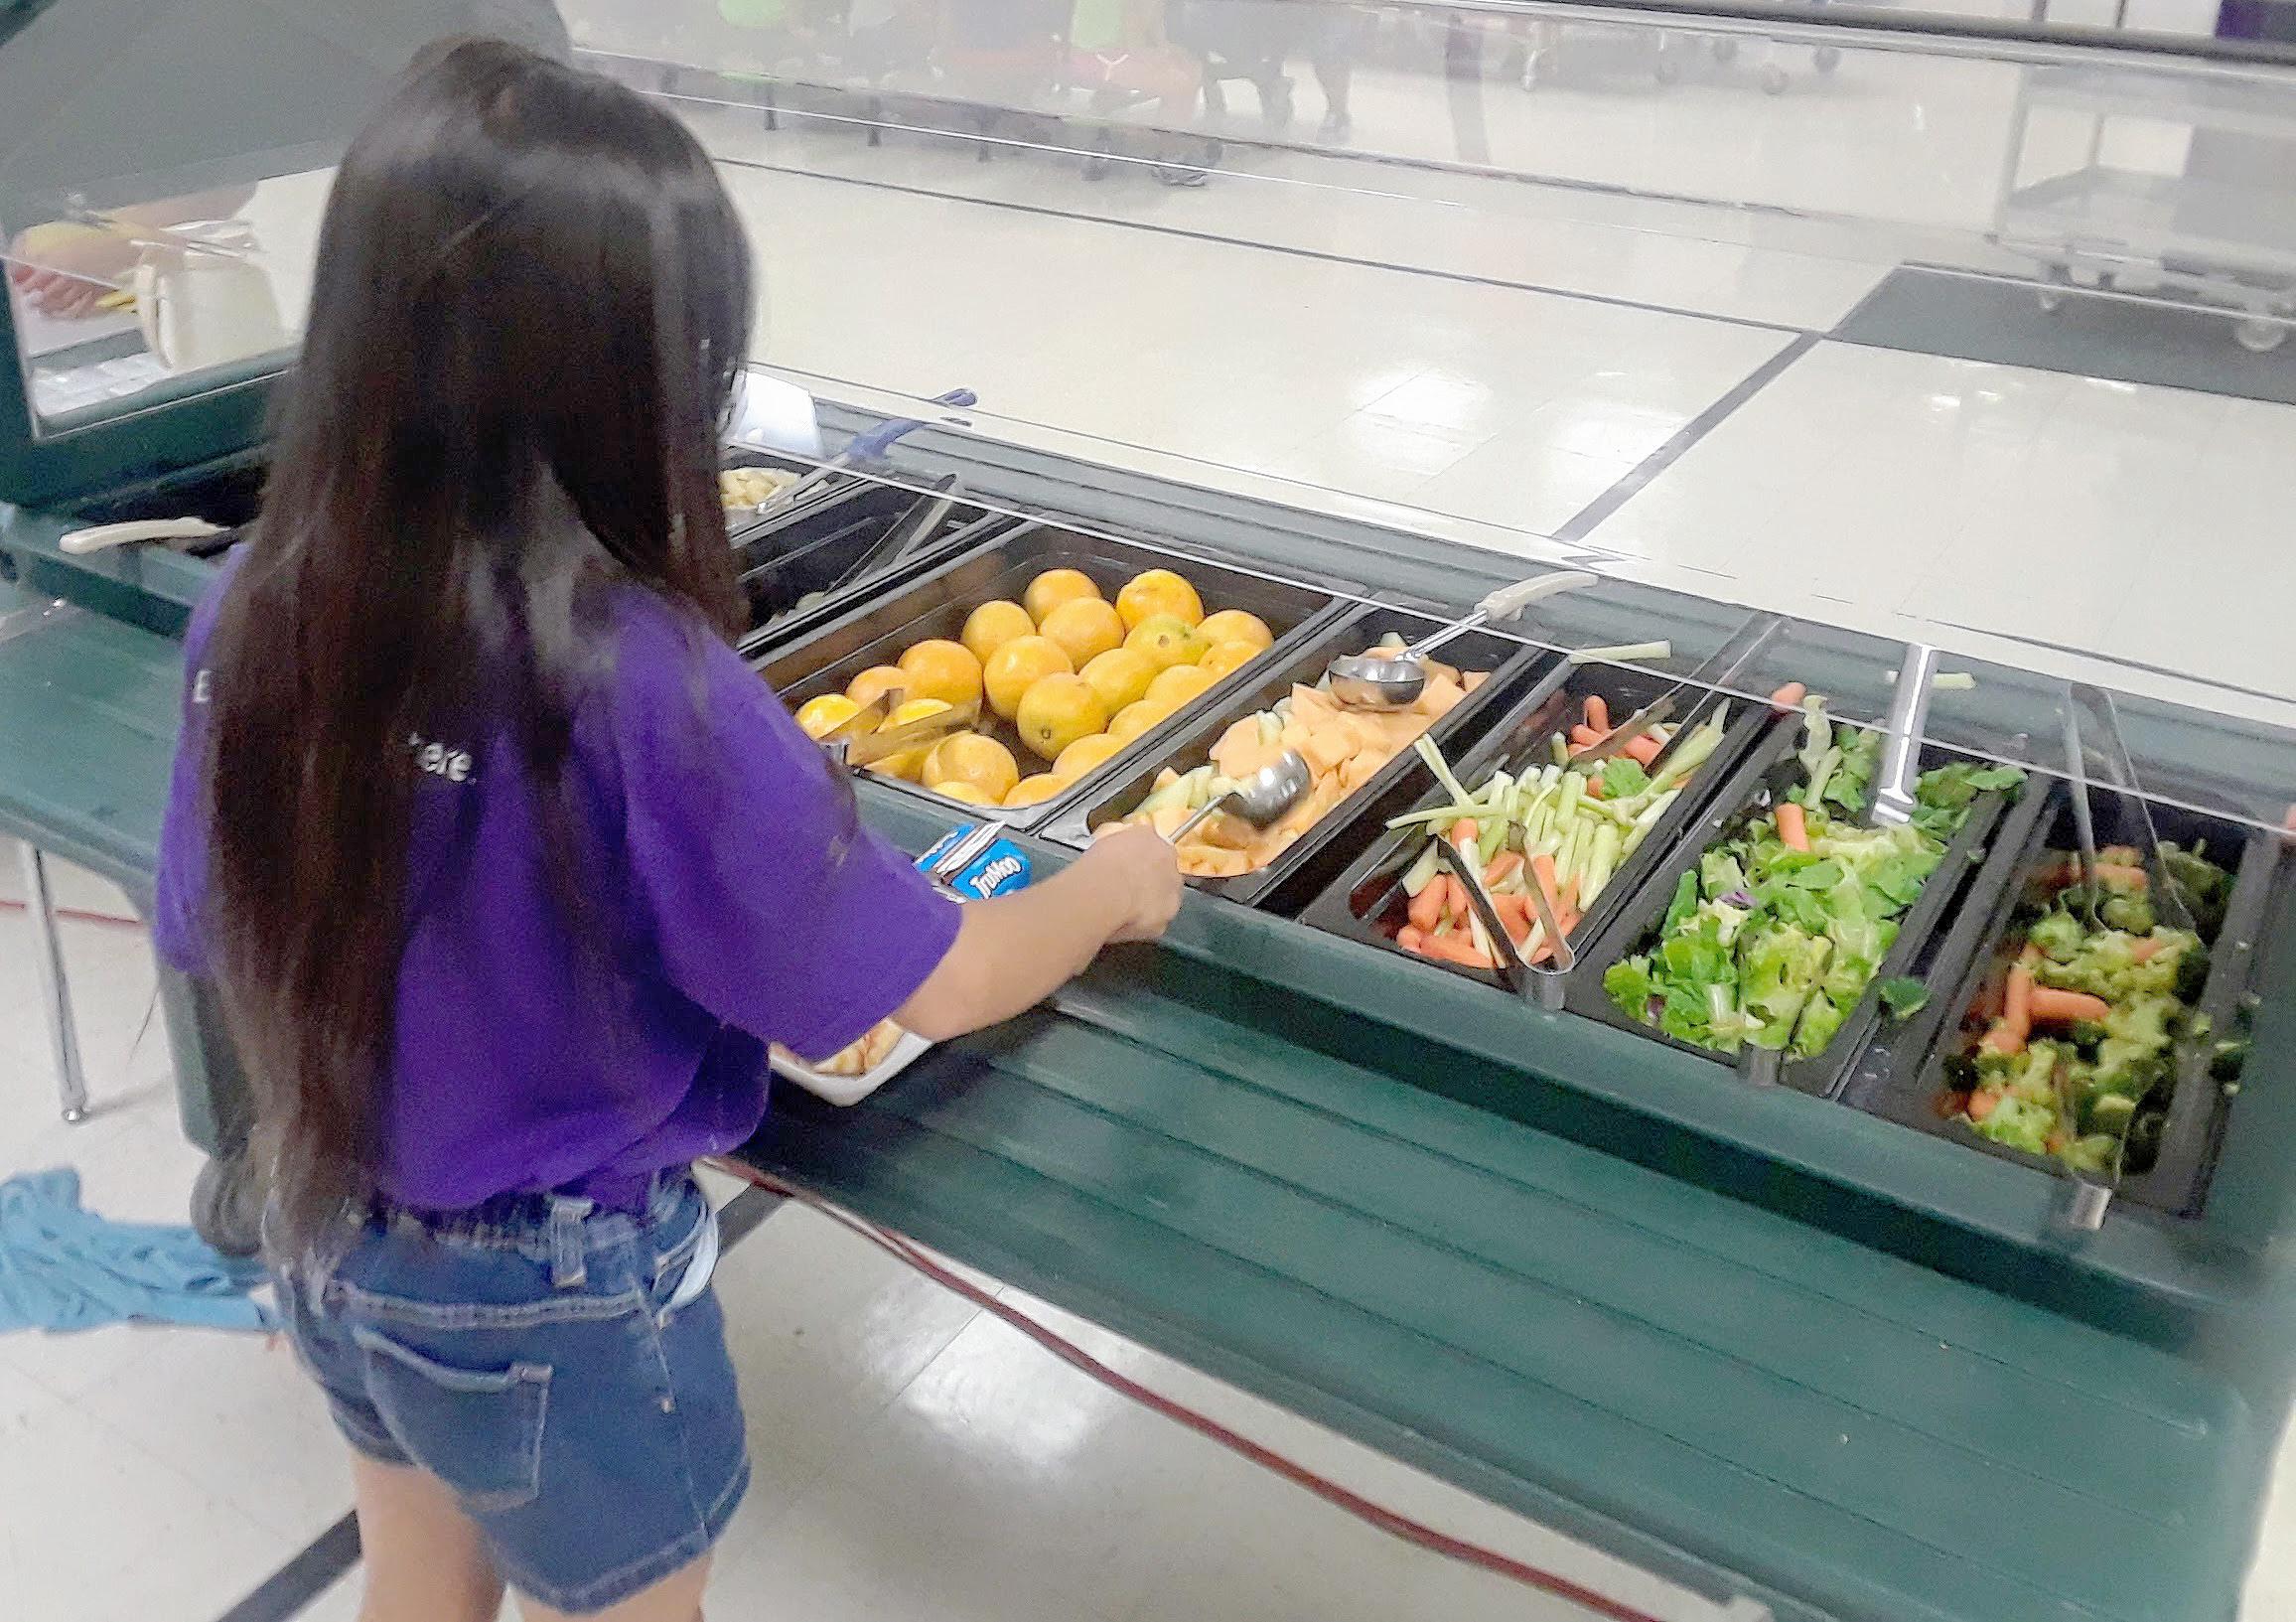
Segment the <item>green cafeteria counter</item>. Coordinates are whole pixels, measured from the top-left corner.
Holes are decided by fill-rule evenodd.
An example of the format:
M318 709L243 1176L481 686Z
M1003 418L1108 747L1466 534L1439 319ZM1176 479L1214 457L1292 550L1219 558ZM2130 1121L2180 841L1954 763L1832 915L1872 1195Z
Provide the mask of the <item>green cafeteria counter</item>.
M1781 1618L1932 1622L2224 1622L2233 1616L2284 1407L2286 1302L2276 1284L2230 1313L2128 1317L2049 1298L2056 1271L1963 1267L1906 1216L1553 1080L1536 1053L1501 1052L1471 1016L1479 987L1373 973L1366 951L1193 895L1166 947L1118 955L1041 1013L932 1056L850 1110L783 1089L767 1129L742 1152L755 1164L1307 1416L1716 1598L1747 1594ZM177 645L98 614L0 605L0 827L147 897L181 685ZM916 802L862 785L871 822L912 850L943 830ZM1549 1016L1557 1075L1621 1051L1562 1016ZM1347 1010L1301 995L1319 977Z

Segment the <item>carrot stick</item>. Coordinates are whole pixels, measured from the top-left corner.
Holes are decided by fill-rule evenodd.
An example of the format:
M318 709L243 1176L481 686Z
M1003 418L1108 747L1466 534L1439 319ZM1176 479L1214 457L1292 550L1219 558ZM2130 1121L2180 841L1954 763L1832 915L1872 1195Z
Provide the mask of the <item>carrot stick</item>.
M1448 909L1452 916L1464 927L1471 914L1471 903L1463 879L1455 874L1447 875Z
M1623 753L1647 769L1654 762L1662 747L1658 739L1646 733L1636 737L1623 746Z
M1489 968L1495 966L1490 957L1475 947L1470 937L1463 935L1426 938L1422 946L1422 956L1468 967Z
M2095 866L2095 873L2099 882L2116 882L2138 891L2149 889L2149 874L2144 867L2100 862Z
M2166 947L2167 943L2150 937L2135 939L2131 945L2131 954L2134 960L2139 963L2147 962Z
M1425 884L1417 896L1412 898L1408 910L1409 925L1423 933L1432 930L1440 923L1448 891L1442 875Z
M1587 696L1584 706L1584 725L1599 732L1608 732L1612 727L1606 699L1598 694Z
M1807 695L1806 685L1799 681L1790 681L1775 689L1769 700L1776 707L1790 709L1800 707Z
M2021 1049L2030 1034L2036 985L2032 967L2020 961L2011 968L2007 977L2003 1021L2006 1028L2015 1035Z
M1983 1121L1993 1113L2002 1096L1999 1092L1989 1090L1972 1093L1967 1107L1967 1112L1973 1121Z
M1603 735L1592 728L1582 724L1571 728L1569 739L1574 748L1584 749L1593 747L1601 742Z
M2080 1021L2102 1022L2110 1012L2110 1006L2103 998L2090 994L2036 985L2030 995L2030 1017L2037 1022L2070 1023Z
M1407 951L1418 952L1422 950L1425 934L1416 926L1407 924L1397 934L1395 938L1397 945Z
M1545 898L1549 909L1559 917L1561 911L1555 865L1552 856L1544 854L1532 856L1529 865L1534 881Z
M1478 841L1480 836L1480 830L1475 818L1463 816L1455 821L1450 833L1451 840L1464 851Z
M1790 849L1805 852L1810 849L1803 807L1792 802L1782 802L1776 810L1775 819L1782 842Z
M1486 884L1494 887L1510 877L1522 866L1522 855L1509 849L1497 854L1485 870Z
M1580 895L1580 879L1575 875L1563 884L1557 898L1558 906L1558 915L1574 913L1578 910Z

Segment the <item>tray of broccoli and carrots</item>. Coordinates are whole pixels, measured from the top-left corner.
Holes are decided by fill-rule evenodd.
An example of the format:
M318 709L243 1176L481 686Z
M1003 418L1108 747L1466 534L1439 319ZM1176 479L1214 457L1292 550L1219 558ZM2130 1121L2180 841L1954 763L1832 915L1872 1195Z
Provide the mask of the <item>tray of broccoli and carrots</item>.
M2019 853L2017 874L1984 915L1964 921L1970 949L1957 982L1868 1108L1904 1124L2017 1162L2052 1166L2108 1184L2125 1200L2175 1215L2198 1209L2215 1159L2228 1099L2238 1087L2253 999L2254 941L2284 847L2276 837L2171 808L2152 808L2163 842L2156 861L2145 860L2134 807L2117 795L2091 795L2099 832L2124 842L2104 844L2091 875L2077 858L2071 805L2061 790ZM2157 890L2172 885L2182 907L2164 906Z

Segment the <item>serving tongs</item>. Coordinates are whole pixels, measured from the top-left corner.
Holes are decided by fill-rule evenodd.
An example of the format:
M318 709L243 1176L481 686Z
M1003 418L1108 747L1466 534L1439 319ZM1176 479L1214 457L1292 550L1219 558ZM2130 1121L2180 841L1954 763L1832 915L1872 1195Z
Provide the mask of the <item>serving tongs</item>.
M1565 977L1576 963L1576 956L1544 891L1533 876L1527 888L1539 921L1538 939L1551 946L1552 958L1548 965L1529 962L1507 933L1479 867L1471 867L1457 843L1445 832L1437 831L1431 839L1451 873L1460 880L1479 923L1492 940L1499 974L1509 989L1521 994L1528 987L1542 1007L1557 1012L1564 1006Z
M901 560L916 543L935 532L955 505L960 487L957 474L944 475L899 516L838 574L822 595L838 592Z
M1710 693L1727 689L1780 633L1787 623L1783 615L1759 614L1751 618L1693 670L1622 722L1595 745L1570 753L1569 765L1590 766L1613 758L1635 739L1670 719L1687 691L1695 687ZM1688 729L1679 727L1661 746L1649 771L1655 777Z
M822 740L830 755L849 768L862 768L889 757L907 752L971 726L978 718L979 706L976 700L893 727L864 732L848 732L841 728L834 730ZM860 719L858 715L844 724L849 728Z
M2068 682L2064 721L2068 790L2075 826L2084 921L2092 932L2101 930L2097 878L2099 863L2087 768L2088 747L2081 723L2083 710L2092 722L2111 784L2135 810L2141 836L2141 860L2148 877L2148 893L2155 917L2176 929L2197 933L2193 916L2161 853L2163 843L2144 795L2110 694L2090 683ZM2123 1128L2110 1172L2102 1177L2058 1163L2065 1181L2054 1219L2068 1233L2090 1233L2100 1229L2124 1172L2126 1132ZM2078 1101L2073 1098L2070 1079L2060 1072L2057 1077L2059 1110L2069 1133L2078 1121Z
M140 519L100 524L68 531L58 539L58 548L71 555L84 555L128 544L157 542L194 556L212 548L203 545L232 532L208 520L186 516L172 518Z
M858 464L881 461L897 442L926 424L923 419L897 419L854 438L842 450L756 508L758 516L793 507L831 479ZM963 409L977 403L977 395L970 389L958 388L933 398L931 403Z

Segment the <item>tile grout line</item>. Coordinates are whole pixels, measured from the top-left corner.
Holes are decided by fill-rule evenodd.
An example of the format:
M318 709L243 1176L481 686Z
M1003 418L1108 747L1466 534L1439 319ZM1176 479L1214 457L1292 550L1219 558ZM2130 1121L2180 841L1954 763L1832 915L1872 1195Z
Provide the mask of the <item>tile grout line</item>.
M1566 545L1582 542L1617 511L1823 340L1821 333L1801 332L1697 414L1658 447L1552 532L1550 539Z
M360 1544L355 1510L347 1513L268 1576L256 1588L222 1614L217 1622L287 1622L299 1615L359 1562ZM784 1202L781 1197L754 1185L743 1188L720 1211L721 1251L728 1251L757 1230Z

